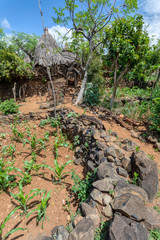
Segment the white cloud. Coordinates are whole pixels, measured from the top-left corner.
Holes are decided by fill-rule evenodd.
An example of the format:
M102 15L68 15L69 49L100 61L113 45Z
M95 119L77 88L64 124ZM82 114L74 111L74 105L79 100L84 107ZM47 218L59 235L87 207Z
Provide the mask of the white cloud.
M160 38L160 0L143 0L143 2L139 7L140 11L143 11L145 24L148 25L148 29L147 29L149 33L150 37L155 36L155 41L154 39L153 43L156 43L156 39L159 38Z
M59 44L63 45L66 43L64 42L70 41L72 33L69 28L58 26L60 25L55 25L57 26L52 26L52 27L48 29L50 34L52 35ZM63 38L65 35L65 39L63 42Z
M11 26L7 19L8 18L4 18L1 22L1 24L2 28L9 29L11 29Z
M144 1L144 11L148 14L150 15L155 14L159 14L160 12L160 1L158 0L148 0Z

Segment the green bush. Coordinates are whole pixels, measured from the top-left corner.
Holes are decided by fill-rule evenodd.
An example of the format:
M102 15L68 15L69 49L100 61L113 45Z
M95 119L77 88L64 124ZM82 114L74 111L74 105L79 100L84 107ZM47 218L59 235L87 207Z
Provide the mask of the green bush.
M153 99L153 102L151 106L151 124L150 129L158 131L160 131L160 97L158 98Z
M95 105L99 104L101 96L102 96L104 92L105 82L105 81L102 75L103 75L102 67L102 63L100 59L98 58L93 58L91 61L90 66L89 64L88 74L87 81L88 79L88 84L87 84L84 96L84 102L85 102L91 105Z
M5 100L4 102L0 103L0 112L3 112L5 115L17 113L19 109L18 105L16 104L18 103L15 103L14 99L9 99L11 100Z

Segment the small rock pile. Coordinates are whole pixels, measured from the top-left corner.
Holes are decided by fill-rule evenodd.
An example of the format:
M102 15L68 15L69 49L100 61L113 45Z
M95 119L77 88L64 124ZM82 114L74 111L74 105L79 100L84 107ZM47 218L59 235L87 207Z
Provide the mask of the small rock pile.
M80 164L84 166L86 170L93 171L97 168L97 177L90 190L90 196L85 202L81 204L80 209L83 216L77 215L72 224L73 231L69 234L63 226L58 226L53 229L51 239L58 240L93 240L96 228L100 225L102 215L109 224L109 229L105 237L106 240L145 240L149 239L149 230L156 228L160 228L160 215L153 209L146 206L146 202L152 202L158 190L158 171L156 163L143 152L138 144L128 139L119 138L115 132L106 131L103 124L96 118L83 115L78 117L74 112L69 113L67 109L59 109L58 111L62 121L61 127L63 132L66 133L70 141L76 146L75 151L75 164Z

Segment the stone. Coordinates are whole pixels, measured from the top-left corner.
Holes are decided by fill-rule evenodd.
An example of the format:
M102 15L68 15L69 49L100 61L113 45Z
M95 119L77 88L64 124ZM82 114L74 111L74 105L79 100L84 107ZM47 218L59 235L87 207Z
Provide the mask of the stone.
M157 138L155 138L150 135L150 136L147 137L147 140L151 141L149 142L156 143L157 142Z
M109 178L105 178L107 179L98 180L92 183L92 186L102 192L109 192L109 191L114 189L114 185L113 184Z
M105 217L110 217L108 218L112 217L113 213L112 209L110 205L108 205L104 207L103 206L102 213Z
M131 172L131 159L125 156L124 156L121 161L122 163L123 168L129 173Z
M148 240L149 236L148 230L147 230L145 226L132 220L120 215L116 214L114 214L114 219L112 223L109 228L109 234L110 240Z
M131 136L131 137L136 138L138 138L139 137L138 132L137 134L134 130L130 130Z
M96 155L96 161L100 161L103 157L104 159L104 152L102 151L98 151Z
M99 190L95 189L94 188L90 194L91 198L95 201L101 204L102 206L102 199L103 195Z
M81 158L76 158L74 161L75 165L81 165L83 161L83 159Z
M108 156L107 158L108 162L115 162L115 158L111 156Z
M103 204L104 206L108 206L112 201L112 197L110 195L106 194L105 194L102 199Z
M126 178L127 178L128 174L126 170L123 168L119 167L118 166L116 170L118 174Z
M56 227L52 229L51 234L53 240L68 240L69 234L65 227L61 225L62 226L56 226Z
M86 219L81 220L77 225L74 230L70 233L68 240L93 240L94 238L94 234L95 230L93 222L90 218L86 218Z
M97 141L97 145L98 149L103 150L107 149L106 148L106 146L102 143L99 141Z
M147 192L149 200L151 201L155 198L154 197L158 190L158 169L156 163L146 155L143 151L138 151L140 152L134 152L131 157L132 174L133 173L134 175L134 172L138 173L140 178L138 182L139 186L140 186Z
M50 237L41 235L39 235L35 238L34 239L35 240L54 240ZM31 236L26 239L32 239L34 238Z
M111 146L111 147L106 148L105 151L105 155L106 157L111 156L114 158L117 158L117 155L114 147Z
M41 103L40 107L38 108L42 109L46 109L50 107L50 104L48 103Z
M99 180L107 178L110 178L113 184L114 183L116 184L120 179L120 178L117 174L114 168L112 167L111 166L109 163L104 162L102 163L98 166L97 173L97 179Z
M94 171L96 167L95 163L94 163L89 160L87 162L88 170L92 172Z
M77 224L82 220L83 220L83 217L82 216L78 214L74 219L73 224L73 225L75 228Z
M114 201L111 207L115 210L113 211L119 212L123 215L135 221L141 221L145 219L146 217L146 208L144 202L139 198L138 197L131 194L125 194L113 199L115 200Z
M95 213L96 214L97 213L96 208L91 207L90 205L84 202L82 204L81 202L80 208L83 216L86 217L87 215Z
M160 143L158 142L156 142L154 146L156 150L157 148L159 152L160 150Z
M126 141L124 148L123 146L123 149L130 152L131 151L135 151L137 147L138 148L141 146L139 144L135 142L130 140L129 138L128 140L128 142L126 138L127 143Z
M148 201L148 196L144 189L139 186L125 182L126 181L121 181L117 183L115 188L114 191L114 197L116 198L125 194L130 194L134 195L138 197L143 201Z
M85 217L91 219L95 228L99 227L100 221L100 216L99 218L98 214L94 214L92 213L90 214Z
M118 136L116 132L111 132L111 136L113 136L117 138Z
M144 222L144 223L146 227L149 231L153 229L160 229L160 214L154 209L150 207L148 207L147 210L147 214L146 214L147 216Z

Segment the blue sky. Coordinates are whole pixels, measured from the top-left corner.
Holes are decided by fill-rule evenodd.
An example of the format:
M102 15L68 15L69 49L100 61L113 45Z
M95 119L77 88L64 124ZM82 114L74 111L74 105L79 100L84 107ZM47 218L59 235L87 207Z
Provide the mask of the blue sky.
M5 33L12 33L12 31L30 33L28 34L34 33L37 35L41 35L43 31L42 30L42 25L40 13L38 5L38 0L0 0L0 27L3 27ZM143 13L145 22L149 26L148 30L150 34L153 34L160 38L160 0L141 0L142 4L139 4L139 13ZM41 5L44 17L44 25L48 27L51 33L56 35L54 30L57 29L62 33L66 32L65 28L61 28L57 26L53 23L52 17L54 13L53 7L63 7L64 0L41 0Z

